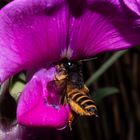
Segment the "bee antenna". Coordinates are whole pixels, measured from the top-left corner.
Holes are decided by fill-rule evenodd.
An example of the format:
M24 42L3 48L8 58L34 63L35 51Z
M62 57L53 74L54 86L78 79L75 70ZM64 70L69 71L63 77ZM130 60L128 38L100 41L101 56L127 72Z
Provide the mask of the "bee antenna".
M97 57L93 57L95 58L92 58L80 60L80 62L84 62L91 61L99 58Z

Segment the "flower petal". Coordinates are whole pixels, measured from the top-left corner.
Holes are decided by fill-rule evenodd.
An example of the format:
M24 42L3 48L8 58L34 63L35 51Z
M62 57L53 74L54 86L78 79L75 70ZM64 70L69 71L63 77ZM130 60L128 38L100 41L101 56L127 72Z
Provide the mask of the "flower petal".
M57 88L55 91L55 87L51 88L47 88L49 83L52 81L53 81L55 69L54 68L50 68L47 72L46 69L43 69L37 72L27 84L23 92L22 93L18 103L17 112L17 119L20 124L28 126L41 126L58 128L62 128L67 125L69 116L69 111L70 111L68 106L63 106L58 102L60 94L61 93L57 92Z
M77 59L81 58L82 59L92 57L97 54L100 53L108 51L113 51L117 50L126 49L135 45L139 45L140 43L139 37L140 35L140 31L137 27L136 29L135 26L132 21L128 21L128 19L121 13L119 8L115 5L111 5L111 2L109 5L105 3L95 3L88 8L90 9L85 9L83 13L78 17L77 17L73 15L71 16L70 27L70 43L69 47L72 51L73 49L73 54L72 59Z
M124 4L131 10L139 16L140 16L140 1L138 0L123 0Z
M0 81L3 81L11 75L21 70L27 69L36 65L41 65L42 63L46 63L58 60L60 59L60 53L66 46L66 38L67 24L66 20L67 16L67 10L63 0L15 0L6 6L0 11Z

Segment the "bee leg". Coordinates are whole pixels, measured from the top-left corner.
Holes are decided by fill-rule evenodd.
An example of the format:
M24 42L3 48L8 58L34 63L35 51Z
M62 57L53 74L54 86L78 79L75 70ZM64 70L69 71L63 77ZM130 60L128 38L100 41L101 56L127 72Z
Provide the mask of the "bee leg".
M54 78L54 80L59 80L57 81L63 80L67 78L67 74L66 70L62 64L62 66L60 65L56 65L55 68L56 68L56 72Z
M72 110L69 115L69 122L68 120L70 131L72 131L72 123L74 119L74 114L73 116Z
M69 114L68 123L70 130L71 132L72 130L72 123L74 119L74 116L72 110L71 110ZM64 99L63 105L64 104L68 103L69 105L69 100L67 96L65 96Z

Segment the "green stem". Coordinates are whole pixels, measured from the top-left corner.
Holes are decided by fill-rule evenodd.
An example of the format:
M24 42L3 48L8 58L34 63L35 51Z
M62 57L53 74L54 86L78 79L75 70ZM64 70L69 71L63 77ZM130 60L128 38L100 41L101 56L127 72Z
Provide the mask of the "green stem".
M90 85L98 79L111 65L118 60L121 56L127 52L127 50L123 50L123 51L116 52L112 57L111 55L111 58L106 61L92 76L86 81L86 85L89 86Z

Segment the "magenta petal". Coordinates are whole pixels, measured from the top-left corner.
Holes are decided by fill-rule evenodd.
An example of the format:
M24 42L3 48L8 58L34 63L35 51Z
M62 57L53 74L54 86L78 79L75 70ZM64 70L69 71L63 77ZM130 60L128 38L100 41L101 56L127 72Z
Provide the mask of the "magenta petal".
M112 51L116 50L125 49L136 45L140 45L140 40L139 38L140 34L139 23L140 19L129 18L125 11L126 6L121 6L124 4L138 14L139 14L139 7L137 7L138 1L134 1L132 5L128 3L133 1L130 0L124 0L124 3L118 0L84 0L82 1L78 0L74 1L66 0L14 0L5 7L0 11L0 83L14 74L22 70L34 69L34 67L42 67L54 61L58 61L66 56L69 59L81 59L93 57L95 55L107 51Z
M97 4L99 3L95 3L87 10L85 10L83 14L77 18L78 17L71 17L70 26L70 43L69 47L73 50L73 59L77 59L81 58L81 59L93 57L95 55L99 53L103 53L103 52L119 50L126 49L134 46L140 44L140 38L139 40L140 32L138 28L137 28L132 24L127 19L119 10L117 12L114 8L115 5L109 8L115 11L105 10L105 6L104 7L103 3ZM100 9L102 6L104 9Z
M57 90L51 89L53 90L49 90L47 87L48 83L52 81L54 77L55 68L52 68L47 71L48 70L43 69L36 73L32 78L27 84L24 90L21 95L18 103L17 114L17 120L20 124L28 126L38 126L43 127L41 126L48 127L61 128L67 125L68 121L69 113L69 107L60 105L57 101L59 99L57 93L58 95Z
M123 0L124 4L130 9L128 10L131 10L139 16L140 16L140 0Z
M34 65L42 65L42 63L46 63L58 60L60 59L60 53L62 49L66 47L66 42L67 22L66 17L67 19L67 11L63 0L15 0L6 6L0 11L0 81L3 81L11 75L15 74L21 70L30 68Z

